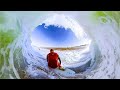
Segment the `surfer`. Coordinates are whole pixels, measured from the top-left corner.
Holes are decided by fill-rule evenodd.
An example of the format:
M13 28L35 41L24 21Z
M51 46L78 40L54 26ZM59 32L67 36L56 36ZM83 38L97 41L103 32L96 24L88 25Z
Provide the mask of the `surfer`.
M53 49L50 49L50 53L48 55L47 53L47 58L48 66L51 68L56 69L54 68L59 68L59 69L64 71L64 69L61 65L61 60L58 54L56 52L55 53Z

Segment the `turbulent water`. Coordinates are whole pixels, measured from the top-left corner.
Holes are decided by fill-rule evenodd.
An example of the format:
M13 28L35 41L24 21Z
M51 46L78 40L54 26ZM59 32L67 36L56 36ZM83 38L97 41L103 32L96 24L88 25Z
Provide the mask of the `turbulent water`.
M0 78L8 78L13 79L28 78L28 75L30 75L29 78L67 78L63 73L63 76L59 76L57 71L52 72L48 69L46 60L44 59L42 55L32 48L31 43L31 34L34 29L39 25L43 23L43 21L47 23L48 24L53 22L46 22L52 20L47 20L48 17L51 17L55 15L55 14L68 16L70 17L78 23L85 32L91 39L92 40L90 49L91 51L91 57L94 58L93 62L95 62L91 66L90 70L87 71L83 73L86 78L89 79L115 79L120 78L120 70L119 72L120 64L120 33L119 29L120 29L119 25L120 21L120 12L110 11L112 12L102 11L91 12L85 11L75 12L77 11L69 12L64 12L57 11L59 12L47 11L41 11L37 12L33 11L28 12L16 11L4 11L0 12L0 70ZM75 73L71 71L72 75L68 77L71 78L82 78L81 76L82 74L75 74ZM80 33L79 35L81 29L78 29L75 34L79 37ZM71 21L67 24L71 25L75 24ZM39 67L39 73L38 71L36 67ZM55 74L57 75L53 75L53 73ZM64 24L67 23L66 21ZM69 24L72 23L74 24Z

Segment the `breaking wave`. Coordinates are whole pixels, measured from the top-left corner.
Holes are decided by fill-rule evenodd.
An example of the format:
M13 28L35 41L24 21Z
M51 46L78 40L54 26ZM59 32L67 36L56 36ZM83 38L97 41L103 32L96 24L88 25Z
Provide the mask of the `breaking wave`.
M96 12L98 11L90 12L85 11L75 12L69 12L65 11L61 12L45 11L38 12L36 11L26 12L18 11L20 12L10 11L6 11L4 12L0 12L0 70L0 78L8 78L12 79L17 78L17 79L24 78L56 78L76 78L97 79L113 79L120 78L120 73L119 71L120 65L119 61L120 57L120 33L119 29L120 17L120 12L106 12L102 11ZM81 40L82 44L89 44L89 49L90 53L89 54L90 58L87 57L88 55L85 56L85 60L91 60L91 62L90 67L85 70L84 72L80 73L76 73L73 68L73 67L67 71L71 73L72 74L67 75L63 72L58 70L51 70L47 67L47 63L40 50L36 49L31 45L32 41L31 40L31 36L33 31L37 26L43 24L41 23L45 23L46 27L52 24L53 25L62 26L66 28L71 28L71 30L74 30L75 35ZM56 21L59 16L60 20L64 19L64 23L60 23L63 21ZM75 63L74 67L78 65L76 64ZM47 18L50 17L52 18Z

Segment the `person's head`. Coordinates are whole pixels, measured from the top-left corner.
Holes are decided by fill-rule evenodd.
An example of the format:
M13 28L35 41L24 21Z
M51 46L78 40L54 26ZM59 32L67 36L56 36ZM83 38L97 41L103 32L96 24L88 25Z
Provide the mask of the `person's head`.
M52 49L50 49L50 53L54 52L54 50Z

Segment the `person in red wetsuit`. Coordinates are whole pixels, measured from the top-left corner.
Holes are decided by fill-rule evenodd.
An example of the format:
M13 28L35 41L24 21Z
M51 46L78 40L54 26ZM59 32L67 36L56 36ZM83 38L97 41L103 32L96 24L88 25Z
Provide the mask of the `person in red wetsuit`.
M64 70L61 66L61 61L59 56L56 52L55 53L53 49L50 49L50 53L48 55L47 53L47 58L48 66L51 68L55 69L56 68L60 68L58 69Z

